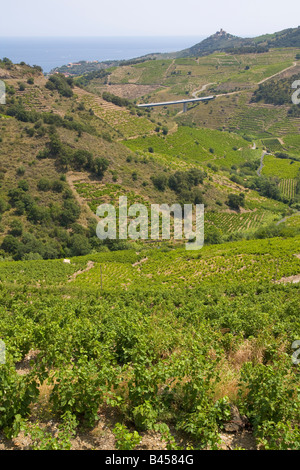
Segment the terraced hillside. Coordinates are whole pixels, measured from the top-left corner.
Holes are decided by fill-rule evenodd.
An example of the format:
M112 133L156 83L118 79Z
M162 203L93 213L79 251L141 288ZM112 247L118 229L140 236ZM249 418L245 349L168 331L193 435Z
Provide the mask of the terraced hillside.
M259 85L297 71L297 48L284 48L261 52L216 52L208 56L154 59L108 68L97 78L92 74L75 80L57 73L45 78L39 69L0 60L0 74L7 87L6 103L0 109L0 449L109 449L118 450L149 449L183 450L204 449L300 449L299 365L300 207L300 151L298 111L288 104L274 105L252 99ZM127 196L128 204L143 203L148 210L151 204L203 204L205 209L204 246L198 250L186 250L187 239L176 240L171 229L171 239L101 240L96 236L97 208L102 203L118 204L119 196ZM212 93L217 95L214 101L189 107L186 113L177 107L143 111L135 103Z
M282 194L291 199L292 199L295 197L296 193L296 185L297 183L295 178L291 178L293 179L281 179L279 185L281 189L282 193Z
M147 154L152 153L159 158L164 158L167 163L173 166L180 166L188 164L205 164L210 162L227 167L245 160L247 151L251 146L249 142L240 137L236 134L204 129L193 129L182 125L175 134L174 133L165 137L161 135L150 136L127 141L123 143L132 150L142 152ZM257 150L253 150L251 155L253 159L258 155Z
M145 134L154 133L155 123L153 123L143 116L132 115L128 109L117 106L110 102L108 102L77 87L75 91L81 101L85 106L93 111L97 117L98 117L106 123L117 132L121 138L130 138Z
M37 71L27 70L27 76L19 66L16 78L8 77L8 106L4 108L2 136L3 162L7 157L11 143L7 136L21 132L21 138L15 140L15 152L18 157L3 174L4 202L2 240L12 234L11 225L16 225L19 210L21 225L17 230L20 246L10 239L5 247L17 258L34 220L39 224L33 229L38 240L43 232L47 232L54 258L59 252L68 255L73 244L64 231L68 226L59 228L63 216L58 212L67 205L63 201L64 194L70 191L77 214L72 223L78 223L85 228L85 233L76 233L79 253L85 252L84 243L91 249L91 226L96 223L95 214L97 205L105 200L105 195L114 194L113 202L118 194L130 194L131 201L162 202L166 199L171 202L195 197L196 192L206 206L207 211L220 213L221 217L242 222L217 223L217 217L211 215L207 220L224 234L237 233L245 235L258 229L256 210L266 210L265 217L259 217L260 223L264 226L285 216L289 212L288 203L297 197L298 162L292 159L279 159L269 155L264 157L261 175L282 180L296 179L289 190L289 183L278 182L278 188L286 199L282 202L265 199L255 178L263 146L268 146L273 151L282 150L298 152L297 136L292 134L290 127L288 136L261 138L270 128L265 124L273 112L269 127L276 120L284 133L284 110L247 102L250 91L225 94L202 108L214 123L214 128L218 123L216 116L228 115L231 131L207 129L205 120L201 127L178 126L171 116L138 112L134 106L118 105L73 84L66 96L57 88ZM152 75L180 83L180 75L190 67L194 67L192 74L186 73L189 84L196 84L194 73L217 70L220 82L214 83L212 74L205 77L211 80L208 87L217 87L238 74L252 87L254 72L266 74L258 78L265 80L268 73L277 74L287 66L295 51L286 49L281 55L282 63L277 62L282 51L275 50L267 54L268 59L263 69L263 56L252 57L254 70L244 70L247 80L240 71L246 56L217 53L207 57L155 62L155 60L125 67L127 76L130 70L136 70L150 81ZM168 182L179 171L186 172L196 167L206 174L204 181L196 188L186 188L190 193L171 187ZM230 194L244 194L246 216L239 207L229 207ZM23 203L27 190L37 203L33 209L17 209ZM176 121L181 125L185 119L193 119L195 110L191 108L188 112L176 117ZM90 164L97 159L106 165L103 174ZM41 182L39 176L46 168L53 181ZM38 244L26 247L26 256L35 256ZM109 77L110 84L115 74L125 72L121 66L113 70ZM57 228L55 232L50 229L49 220L56 220ZM43 213L42 208L50 199L50 211ZM22 192L11 197L11 187ZM157 67L161 67L163 75L156 75ZM49 149L57 156L48 158ZM157 183L164 180L163 190ZM51 137L54 124L56 137ZM52 183L56 186L59 190L51 190ZM225 107L220 103L232 103ZM19 179L13 183L16 173Z
M143 97L151 102L168 100L172 97L184 96L200 89L205 84L209 83L208 91L216 94L225 93L252 88L258 83L278 73L291 67L295 70L295 50L290 48L285 50L275 50L260 54L229 54L217 52L207 56L175 59L151 60L136 64L108 69L109 74L109 84L104 84L97 78L91 80L88 86L92 92L98 91L109 90L110 86L118 85L120 94L124 88L124 94L128 85L134 84L136 86L140 85L158 87L151 93L145 93Z

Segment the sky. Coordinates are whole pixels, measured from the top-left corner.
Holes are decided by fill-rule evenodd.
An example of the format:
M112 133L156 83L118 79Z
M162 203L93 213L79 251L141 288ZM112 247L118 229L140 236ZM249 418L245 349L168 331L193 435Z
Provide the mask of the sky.
M300 21L300 0L216 0L210 1L202 0L52 0L45 2L38 0L15 0L8 2L1 2L0 11L1 18L0 29L0 37L63 36L196 36L209 36L221 28L232 34L244 37L249 37L297 26Z

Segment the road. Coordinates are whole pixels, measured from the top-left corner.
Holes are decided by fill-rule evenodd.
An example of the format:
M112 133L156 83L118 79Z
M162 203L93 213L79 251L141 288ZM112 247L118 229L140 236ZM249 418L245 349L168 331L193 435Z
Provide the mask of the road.
M284 222L290 218L296 215L300 215L300 211L298 211L294 212L294 213L290 215L285 217L277 222L276 225L276 226Z
M195 98L197 98L197 94L203 91L210 85L216 84L215 83L214 81L213 83L209 83L202 86L200 89L193 92L192 95Z
M261 176L261 172L263 168L263 164L264 166L263 162L265 155L269 153L268 152L264 150L262 153L260 162L260 166L257 171L257 175L260 176Z
M293 65L286 68L262 80L252 87L254 88L254 87L263 83L283 73L288 70L297 66L297 62L293 62ZM214 81L213 83L209 83L202 86L201 89L194 91L192 94L193 97L197 97L197 94L203 91L210 85L216 84L215 83ZM240 90L228 93L218 94L214 96L217 97L232 95L242 92L246 90Z
M287 69L282 70L271 76L264 79L259 82L258 81L258 85L259 85L265 82L266 81L271 79L276 76L281 74L286 71L296 66L297 64L297 62L293 62L293 65L286 68Z

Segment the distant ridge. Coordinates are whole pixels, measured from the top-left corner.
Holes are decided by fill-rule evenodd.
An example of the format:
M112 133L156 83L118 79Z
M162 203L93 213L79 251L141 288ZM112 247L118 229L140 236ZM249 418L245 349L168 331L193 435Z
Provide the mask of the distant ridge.
M117 66L128 65L153 59L168 59L205 56L216 52L241 53L259 53L266 52L271 48L291 47L300 48L300 25L299 27L286 29L272 34L266 34L252 38L244 38L233 35L221 29L209 37L190 47L180 51L176 51L169 53L153 53L129 60L115 60L91 63L83 61L80 62L81 65L77 71L75 65L71 69L67 65L53 69L50 73L58 72L76 75L81 75L85 73L103 69L113 66Z
M198 56L204 55L212 53L216 51L243 45L246 40L237 36L232 35L221 29L221 30L212 35L200 42L189 48L183 50L177 53L177 57L181 57Z
M270 48L281 47L300 47L300 25L296 28L290 28L271 34L267 34L252 38L244 38L232 35L222 29L209 37L191 47L178 52L173 55L179 58L181 57L200 56L210 54L217 51L237 51L242 48L248 48L249 52L251 52L251 48L258 49L258 52L262 52Z

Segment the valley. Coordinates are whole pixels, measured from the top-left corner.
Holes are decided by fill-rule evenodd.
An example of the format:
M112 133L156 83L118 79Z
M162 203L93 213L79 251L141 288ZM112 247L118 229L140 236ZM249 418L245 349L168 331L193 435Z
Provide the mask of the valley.
M0 60L0 78L6 85L6 104L0 105L0 339L5 346L5 361L0 363L0 449L67 450L152 450L298 450L300 438L299 369L295 344L299 339L300 211L300 109L291 102L292 81L300 78L300 45L291 45L299 33L299 27L248 42L221 31L188 50L106 65L79 75L64 67L46 76L39 67L13 63L8 59ZM117 207L120 196L127 196L128 205L175 204L204 204L204 247L200 250L185 250L186 239L176 240L172 222L171 239L99 239L96 234L98 206L105 203ZM189 104L185 113L181 105L141 108L137 104L181 100L214 94L215 100Z

